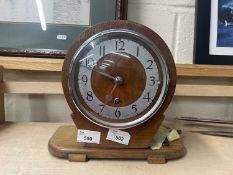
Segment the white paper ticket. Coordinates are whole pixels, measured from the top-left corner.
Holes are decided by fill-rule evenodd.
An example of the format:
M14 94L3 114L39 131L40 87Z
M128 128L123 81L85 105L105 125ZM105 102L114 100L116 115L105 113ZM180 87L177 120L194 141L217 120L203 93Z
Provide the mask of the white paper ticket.
M129 133L127 132L115 129L109 129L107 136L106 140L107 138L107 140L111 140L111 141L126 145L128 145L130 140L130 136L131 137Z
M77 142L92 143L94 143L99 144L100 143L100 139L101 133L96 131L84 130L78 130L77 133Z

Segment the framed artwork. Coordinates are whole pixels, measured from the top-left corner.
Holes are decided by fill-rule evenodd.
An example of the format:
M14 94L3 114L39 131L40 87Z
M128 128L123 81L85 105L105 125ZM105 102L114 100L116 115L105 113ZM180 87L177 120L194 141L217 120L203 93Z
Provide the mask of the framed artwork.
M196 18L195 35L194 58L194 63L199 64L204 64L227 65L233 65L233 0L196 0Z
M84 30L96 24L106 21L118 19L127 19L127 0L69 0L65 1L61 0L10 0L0 0L0 55L17 56L27 56L50 57L58 57L63 58L68 48L78 35Z

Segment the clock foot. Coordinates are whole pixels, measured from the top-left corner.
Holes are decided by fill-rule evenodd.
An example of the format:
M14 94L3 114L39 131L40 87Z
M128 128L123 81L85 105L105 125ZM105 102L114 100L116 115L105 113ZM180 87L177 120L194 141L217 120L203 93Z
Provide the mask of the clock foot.
M87 158L86 154L69 154L68 156L68 160L72 162L87 162Z
M152 155L148 156L148 159L147 160L149 164L165 164L166 163L166 159L164 155Z

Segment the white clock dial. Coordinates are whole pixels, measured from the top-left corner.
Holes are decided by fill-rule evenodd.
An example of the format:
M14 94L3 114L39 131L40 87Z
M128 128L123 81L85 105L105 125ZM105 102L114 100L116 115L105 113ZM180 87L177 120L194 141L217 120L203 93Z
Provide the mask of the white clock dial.
M103 117L120 120L121 119L125 119L133 117L143 112L152 102L157 92L159 82L160 82L159 78L157 65L152 56L147 49L138 43L134 41L127 39L111 39L99 43L94 46L84 57L80 62L80 66L78 78L78 83L81 95L86 104L94 111ZM98 61L104 57L102 56L110 54L116 54L121 55L124 57L130 57L127 59L137 59L142 66L146 74L146 83L143 91L138 99L130 104L120 107L116 104L115 106L111 106L102 101L96 96L94 91L92 88L91 76L93 72L102 73L108 74L104 70L112 64L119 64L118 60L113 61L105 59L105 62L98 67L97 66ZM106 92L106 101L116 99L121 100L120 98L112 96L111 92ZM112 88L113 92L117 86L113 81ZM97 82L100 83L106 83L104 82ZM133 56L132 58L129 56Z
M88 119L97 124L105 127L124 128L132 127L148 120L153 114L157 112L165 99L169 81L169 76L166 74L167 66L163 60L163 57L160 51L149 38L146 38L138 33L131 30L121 29L114 29L100 32L91 37L82 44L73 56L69 72L70 75L68 80L70 93L73 101L79 111Z

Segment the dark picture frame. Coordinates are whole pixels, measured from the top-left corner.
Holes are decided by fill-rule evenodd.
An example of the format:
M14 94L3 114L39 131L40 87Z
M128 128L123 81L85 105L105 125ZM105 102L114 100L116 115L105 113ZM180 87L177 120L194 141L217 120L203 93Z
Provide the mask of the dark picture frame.
M105 21L116 20L126 20L127 16L128 0L90 0L90 16L89 25L67 25L51 24L47 24L48 28L46 32L42 31L41 28L40 23L28 23L8 22L0 21L0 55L5 56L14 56L37 57L45 57L64 58L66 51L80 33L86 29L92 26ZM68 38L64 40L58 40L57 37L60 34L64 34Z
M220 54L216 55L210 54L210 34L211 18L211 0L196 0L196 6L195 27L195 32L194 53L194 63L197 64L203 64L224 65L233 65L233 55L228 55ZM233 30L233 25L232 27L232 32Z

